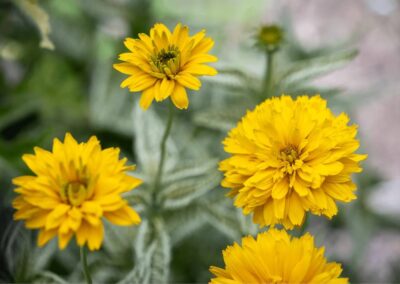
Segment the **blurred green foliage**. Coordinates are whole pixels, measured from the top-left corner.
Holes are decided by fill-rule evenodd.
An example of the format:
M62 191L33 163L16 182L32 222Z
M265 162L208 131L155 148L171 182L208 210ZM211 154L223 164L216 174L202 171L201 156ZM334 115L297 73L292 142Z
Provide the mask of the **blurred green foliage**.
M58 283L83 281L76 244L72 244L64 251L58 251L54 241L41 250L35 246L35 233L24 229L22 224L13 222L11 204L13 196L11 178L29 172L20 159L23 153L31 153L34 146L50 149L53 137L63 138L66 131L71 131L80 141L97 134L104 147L117 146L137 167L136 174L146 181L141 188L126 196L145 219L139 227L121 228L107 225L105 242L102 249L89 255L90 268L95 282L148 283L177 282L206 282L211 276L207 269L211 265L222 265L221 250L244 235L258 232L249 217L244 217L223 194L227 193L218 186L221 177L217 170L217 162L224 157L220 141L247 111L266 98L263 82L264 54L254 47L254 37L249 33L248 40L237 47L231 46L220 26L236 17L237 25L253 26L255 33L258 24L253 20L264 5L264 1L255 1L250 5L244 0L227 5L227 1L195 1L163 0L149 1L43 0L34 2L49 15L51 31L49 37L55 46L54 50L40 48L41 35L38 28L42 23L36 23L17 2L9 1L0 2L0 155L0 225L1 241L0 280L7 282L54 282ZM135 37L139 32L146 32L157 20L172 26L178 21L187 24L195 31L205 27L216 43L214 53L221 58L217 66L219 76L204 79L201 92L190 94L190 110L179 112L168 143L166 173L155 211L150 212L148 204L152 202L148 184L152 185L159 157L159 143L165 125L167 108L165 103L155 104L146 112L140 111L136 94L129 94L118 86L123 77L111 68L124 48L122 43L125 36ZM275 58L271 96L283 93L294 95L320 93L335 110L351 112L352 105L339 88L324 89L313 85L313 79L344 66L358 54L348 46L325 47L315 50L306 50L293 35L290 19L283 19L282 25L285 32L285 42ZM364 195L380 178L368 172L369 167L359 182L362 186L357 202L342 207L339 215L330 222L321 218L311 218L310 229L323 227L327 236L331 230L342 229L349 230L356 244L350 261L344 260L345 275L355 282L359 279L359 262L373 232L383 223L382 218L371 213L364 205ZM321 245L325 241L317 236ZM231 53L223 53L231 47Z

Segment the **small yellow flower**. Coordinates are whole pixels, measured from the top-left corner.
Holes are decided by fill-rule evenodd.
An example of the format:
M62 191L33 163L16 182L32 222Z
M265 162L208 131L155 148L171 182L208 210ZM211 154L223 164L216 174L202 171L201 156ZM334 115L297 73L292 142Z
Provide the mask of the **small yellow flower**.
M139 34L139 39L127 38L124 43L131 52L120 54L119 59L126 62L122 63L114 64L115 69L130 76L121 83L121 88L128 87L131 92L142 92L140 100L140 105L143 109L147 109L155 99L157 102L162 101L170 97L175 106L180 109L187 109L189 104L186 88L194 90L199 90L202 84L197 76L206 75L212 76L217 74L217 70L203 63L213 62L218 61L216 57L207 53L211 49L214 44L213 40L209 37L205 37L205 29L193 36L189 36L189 27L178 24L172 32L163 24L157 23L150 31L150 36L143 33Z
M328 263L324 256L324 248L315 248L313 237L308 233L299 238L291 237L283 230L270 229L269 232L259 233L256 240L251 236L242 238L242 247L236 243L232 246L228 246L223 252L223 257L225 265L224 269L217 267L211 266L210 271L217 277L210 280L211 284L259 283L348 283L348 278L339 278L342 271L340 264L333 262Z
M99 142L95 136L91 137L87 143L79 143L67 132L63 143L54 138L52 153L38 147L34 149L35 154L25 154L22 158L29 168L33 171L34 175L16 177L12 182L18 187L14 190L18 194L13 203L13 207L17 210L14 216L15 220L25 220L25 226L30 229L39 229L38 245L42 246L54 237L58 236L59 249L64 249L75 234L78 246L87 244L90 250L96 250L100 248L103 238L103 228L102 217L117 225L126 226L140 223L140 217L121 196L122 193L129 191L141 184L142 181L127 174L126 170L133 170L135 166L126 166L127 158L119 160L119 148L109 148L102 150Z
M345 113L335 116L326 106L326 101L317 96L311 97L303 96L293 100L289 95L267 100L245 116L223 142L225 151L233 155L220 163L220 170L224 172L225 177L222 183L223 187L231 188L229 196L236 197L235 206L243 209L244 215L254 212L253 221L262 226L282 223L287 228L292 228L303 224L306 211L319 215L324 214L329 218L337 214L338 210L335 201L349 202L356 198L354 192L356 187L351 178L352 173L362 172L359 163L367 156L353 153L359 148L359 142L355 137L357 133L357 125L348 126L349 118Z

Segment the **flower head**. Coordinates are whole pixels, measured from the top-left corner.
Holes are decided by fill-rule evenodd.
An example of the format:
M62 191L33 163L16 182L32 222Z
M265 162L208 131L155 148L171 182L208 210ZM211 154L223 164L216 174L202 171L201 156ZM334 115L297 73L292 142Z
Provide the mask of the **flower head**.
M353 153L359 148L359 142L355 137L357 133L357 125L348 125L349 119L345 113L336 116L327 108L326 101L318 96L311 97L303 96L294 100L288 96L269 99L247 114L229 134L223 143L225 151L233 155L220 163L220 169L225 175L221 185L231 189L229 196L236 197L235 206L242 208L245 215L254 212L253 221L263 226L281 223L287 228L302 224L307 210L318 215L322 214L330 218L338 213L335 201L349 202L356 198L354 192L356 188L350 177L352 173L361 172L359 162L367 156Z
M275 25L265 25L267 26L262 26L257 35L257 43L261 48L265 49L269 52L274 52L278 50L283 40L283 32L281 28L279 26Z
M339 278L342 271L340 264L333 262L328 263L324 256L324 248L315 248L313 237L308 233L299 238L292 238L283 230L270 229L268 232L258 234L257 240L250 236L242 238L242 247L236 243L232 246L228 246L223 252L223 257L225 265L225 269L212 266L210 270L216 277L209 282L213 284L224 283L334 283L348 283L348 278Z
M142 181L127 174L126 170L133 170L135 166L126 166L127 158L119 160L119 148L109 148L102 150L99 142L95 136L91 137L87 143L79 143L67 132L63 143L54 138L52 153L38 147L34 149L35 154L24 154L23 160L35 175L17 177L12 182L18 187L14 190L18 194L13 203L13 207L17 210L14 216L15 220L25 220L25 226L30 229L39 229L38 245L42 246L57 235L60 249L64 249L74 234L79 247L87 244L90 250L95 250L100 248L103 238L103 228L102 217L115 224L124 226L141 223L140 217L121 196L122 193L129 191L141 184Z
M191 37L189 34L189 27L178 24L172 32L164 25L159 23L154 25L149 35L143 33L139 34L139 39L126 38L125 45L130 52L121 54L119 59L126 62L122 63L114 64L114 68L123 73L130 76L121 83L121 87L128 87L131 92L142 92L140 100L140 105L143 109L147 109L155 99L157 102L162 101L170 97L175 106L180 109L186 109L189 104L186 88L194 90L199 90L202 84L197 76L206 75L217 75L217 70L203 63L218 61L216 57L207 53L212 47L214 43L212 39L205 36L205 29Z

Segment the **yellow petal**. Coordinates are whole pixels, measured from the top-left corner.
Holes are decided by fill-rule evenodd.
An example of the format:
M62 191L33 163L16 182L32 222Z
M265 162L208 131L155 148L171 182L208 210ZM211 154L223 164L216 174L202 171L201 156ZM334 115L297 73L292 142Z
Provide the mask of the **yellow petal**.
M134 224L138 224L142 221L140 217L132 208L127 205L115 211L109 212L104 212L104 216L111 222L117 225L124 226L128 226Z
M292 193L290 197L288 206L289 210L288 214L291 222L295 225L300 225L303 223L305 214L305 210L303 209L301 200L299 198L296 193Z
M70 208L70 206L65 204L60 204L47 216L46 225L47 226L45 226L47 230L58 227L66 216L68 216L66 214Z
M58 237L58 241L59 249L62 250L66 247L70 240L73 235L73 231L69 231L68 233L63 234L59 234Z
M166 78L165 78L161 81L160 90L160 96L161 100L163 100L170 96L173 91L175 86L175 82L174 80L170 80Z
M272 197L275 199L280 199L285 197L289 189L289 185L287 179L288 178L284 178L279 181L275 183L272 189Z
M189 104L189 102L187 94L185 88L179 84L177 84L176 83L175 88L171 96L172 101L177 108L180 109L187 109Z
M154 89L155 88L151 87L143 91L140 98L139 104L142 109L147 110L153 101L154 99Z
M38 246L41 247L45 245L48 241L57 235L57 229L47 230L43 229L39 231L38 238Z
M212 67L205 65L198 65L200 64L195 65L189 64L184 70L185 72L190 73L196 75L206 75L213 76L217 74L217 71Z
M87 233L88 235L88 248L91 250L96 250L100 249L104 236L104 229L102 224L98 225L100 226L89 226L88 229Z
M206 53L213 47L214 43L214 41L210 38L204 38L204 39L200 41L197 45L193 47L192 54L202 53Z
M132 75L136 75L136 76L142 73L141 69L140 69L134 65L130 63L119 63L117 64L113 64L114 69L115 69L124 74Z
M187 73L180 73L180 74L176 76L176 81L177 79L178 83L185 87L195 90L199 90L201 86L201 83L199 79Z

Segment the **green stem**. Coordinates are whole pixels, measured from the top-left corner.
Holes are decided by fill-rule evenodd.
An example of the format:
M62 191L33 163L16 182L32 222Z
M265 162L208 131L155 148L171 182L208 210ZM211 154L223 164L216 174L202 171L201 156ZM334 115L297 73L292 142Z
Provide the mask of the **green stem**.
M265 98L264 95L268 98L268 97L272 97L273 85L273 66L274 52L270 51L267 51L266 54L266 68L264 81L263 90L263 95L262 93L263 98Z
M166 142L171 130L174 114L174 107L172 103L172 101L169 105L169 114L167 124L161 141L160 148L160 158L158 168L155 179L154 185L153 196L155 200L155 195L159 188L162 182L162 175L164 166L166 150Z
M85 247L86 246L81 246L80 249L80 254L82 266L83 271L85 276L86 282L88 284L92 284L92 280L90 274L87 263L87 253Z

